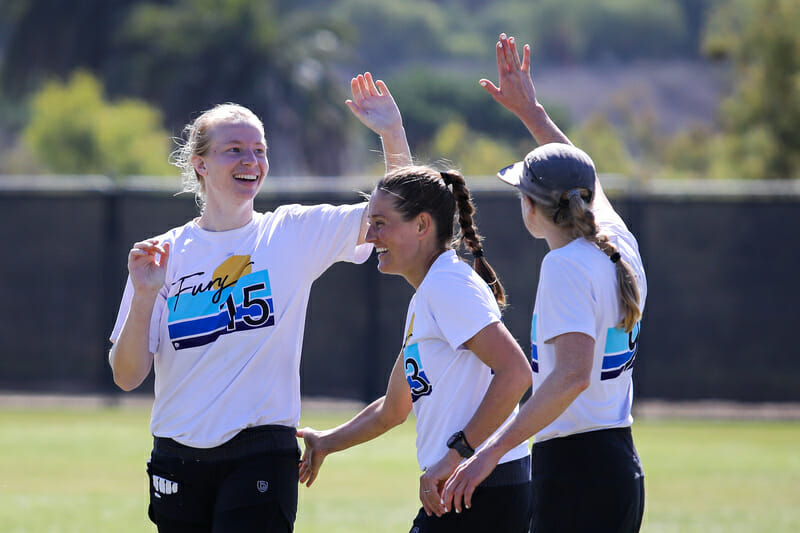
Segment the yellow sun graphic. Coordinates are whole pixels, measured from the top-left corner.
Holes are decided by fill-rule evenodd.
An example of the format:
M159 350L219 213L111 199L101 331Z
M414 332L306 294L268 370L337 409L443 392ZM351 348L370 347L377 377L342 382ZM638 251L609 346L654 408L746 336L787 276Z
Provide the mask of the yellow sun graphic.
M212 279L219 280L223 280L225 286L231 285L237 281L242 277L252 273L252 263L250 255L235 255L228 258L224 261L215 269Z

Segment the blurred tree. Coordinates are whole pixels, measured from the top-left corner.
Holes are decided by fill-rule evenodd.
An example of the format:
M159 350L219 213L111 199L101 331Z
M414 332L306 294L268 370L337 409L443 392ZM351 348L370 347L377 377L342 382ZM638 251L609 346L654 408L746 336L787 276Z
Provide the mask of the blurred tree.
M735 71L733 93L722 104L723 132L718 155L725 161L715 161L711 168L721 174L723 168L729 168L732 177L781 179L788 178L800 178L800 60L800 3L796 0L728 0L717 5L709 24L704 49L710 57L732 60Z
M508 146L484 134L480 134L469 129L465 123L459 120L453 120L441 126L432 140L430 147L423 151L430 153L429 159L442 159L448 161L465 175L469 177L486 176L494 176L498 170L520 159L521 155Z
M0 72L0 82L7 93L12 96L20 96L37 88L40 84L54 75L65 79L76 68L85 68L96 72L102 70L109 59L109 51L118 27L135 0L82 0L74 2L62 0L4 0L1 11L8 22L9 31L6 37Z
M233 101L251 108L264 120L275 174L336 175L340 173L346 139L344 93L347 86L332 75L331 60L341 56L341 41L338 28L307 12L278 12L274 1L226 0L174 0L167 2L138 3L121 30L120 42L128 60L108 74L110 87L126 90L158 103L165 112L170 128L176 131L200 111L221 102Z
M533 142L527 130L515 116L496 103L477 82L480 76L426 67L418 67L395 74L388 80L390 88L403 114L407 133L412 150L421 145L429 145L442 124L453 121L463 122L468 129L498 140L524 154L529 150ZM563 108L553 103L545 102L548 112L558 124L569 127L570 121L568 114ZM489 72L490 77L496 77L496 72Z
M576 128L569 131L568 135L574 144L586 152L592 157L598 172L629 175L635 170L632 158L626 147L623 137L605 116L598 114L591 116Z
M167 162L169 147L167 134L161 127L162 118L159 112L141 101L128 99L113 103L103 100L101 83L86 71L75 73L67 83L49 82L32 99L32 119L24 130L23 137L27 149L54 174L103 174L115 177L130 175L164 175L173 173Z

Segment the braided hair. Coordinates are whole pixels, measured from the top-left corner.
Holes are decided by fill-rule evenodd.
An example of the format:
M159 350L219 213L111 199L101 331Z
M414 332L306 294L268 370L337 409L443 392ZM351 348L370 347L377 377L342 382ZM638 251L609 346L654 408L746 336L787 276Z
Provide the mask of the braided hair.
M626 332L630 332L641 318L641 311L639 307L640 293L633 271L629 263L623 259L615 246L606 235L599 234L594 214L590 208L591 200L591 193L588 189L580 188L575 188L563 193L555 205L550 202L545 202L543 198L535 198L527 196L547 216L558 226L570 227L572 238L584 238L595 244L600 250L604 252L615 265L619 291L619 300L624 316L618 326L623 328Z
M423 212L429 213L436 224L436 237L439 244L443 249L453 248L458 249L462 244L470 251L474 258L472 267L490 287L498 304L502 309L506 304L505 291L495 272L484 256L482 238L478 233L473 218L475 208L463 175L454 169L441 172L426 166L410 166L397 169L389 173L378 182L375 188L393 196L394 206L401 214L405 220L409 220ZM458 234L454 235L454 223L457 215L459 227Z

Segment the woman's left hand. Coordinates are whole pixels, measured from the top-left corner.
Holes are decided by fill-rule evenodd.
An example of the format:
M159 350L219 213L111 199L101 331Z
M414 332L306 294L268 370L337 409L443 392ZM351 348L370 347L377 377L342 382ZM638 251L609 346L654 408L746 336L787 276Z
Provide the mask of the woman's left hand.
M374 81L371 73L366 72L352 79L351 83L352 99L347 99L345 103L357 118L365 125L379 135L384 136L389 135L402 129L402 118L399 110L387 86L382 80Z
M460 456L452 450L448 450L448 453L439 461L427 469L420 478L420 490L419 495L423 508L428 516L435 515L439 517L448 512L449 510L442 498L442 492L446 481L455 470L461 460Z

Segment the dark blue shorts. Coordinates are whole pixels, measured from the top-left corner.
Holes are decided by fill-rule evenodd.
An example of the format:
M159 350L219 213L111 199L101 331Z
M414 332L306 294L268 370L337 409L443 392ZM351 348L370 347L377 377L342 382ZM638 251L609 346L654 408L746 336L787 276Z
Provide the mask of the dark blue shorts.
M563 533L577 532L614 533L639 532L644 510L644 475L633 441L630 428L615 428L577 434L536 443L533 447L533 514L531 530L540 533L558 532Z
M463 509L459 514L452 511L439 517L428 516L422 508L414 520L411 533L481 533L492 532L515 533L527 533L530 521L531 507L530 456L501 464L473 492L471 509Z
M294 429L282 426L261 426L246 429L224 444L215 448L201 449L184 446L170 439L156 437L147 470L150 481L150 496L149 517L158 527L159 533L190 532L292 532L297 510L298 486L298 463L300 456Z

